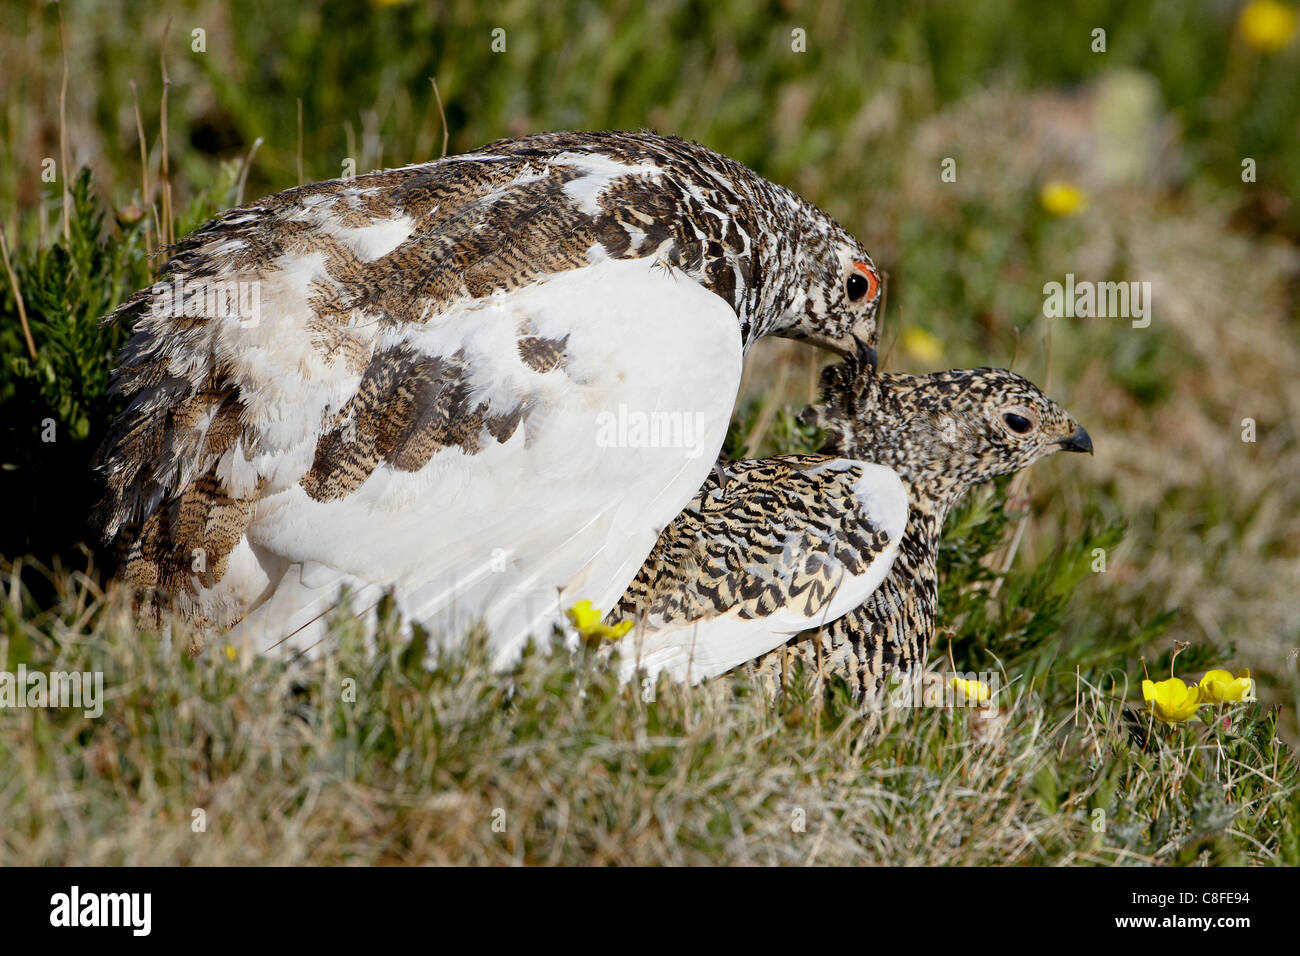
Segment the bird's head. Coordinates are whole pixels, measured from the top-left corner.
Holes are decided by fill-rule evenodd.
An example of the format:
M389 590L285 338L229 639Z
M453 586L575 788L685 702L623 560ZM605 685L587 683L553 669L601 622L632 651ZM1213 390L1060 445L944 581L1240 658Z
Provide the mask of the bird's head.
M819 423L828 433L827 451L889 465L908 483L930 492L947 506L974 484L1021 470L1055 451L1092 452L1091 437L1067 411L1047 397L1031 382L1010 370L985 368L944 371L921 377L876 372L857 359L828 368L823 375L823 403L816 412Z
M1032 382L1009 370L984 368L941 372L922 377L910 394L915 397L918 431L934 440L936 459L946 457L967 472L972 483L1015 472L1056 451L1093 452L1090 436L1067 411L1044 395Z
M809 343L864 362L874 368L878 337L877 316L883 297L883 280L867 251L838 224L814 208L804 214L812 221L798 233L798 241L790 255L790 274L782 284L787 300L778 304L780 316L770 334Z

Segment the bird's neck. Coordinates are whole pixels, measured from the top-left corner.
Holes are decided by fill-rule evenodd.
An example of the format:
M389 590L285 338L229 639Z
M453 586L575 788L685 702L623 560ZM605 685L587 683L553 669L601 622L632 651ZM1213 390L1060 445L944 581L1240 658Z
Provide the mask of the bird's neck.
M736 190L747 199L747 207L756 212L752 219L739 225L749 234L752 250L748 258L748 290L737 309L745 349L766 335L780 334L780 327L790 316L802 313L808 282L802 262L822 245L828 243L825 220L817 209L786 188L751 174L740 178Z
M955 437L945 433L946 420L914 397L927 380L919 377L889 373L857 377L852 392L842 391L829 413L835 424L827 430L827 441L822 451L888 466L898 475L907 492L911 513L928 516L939 529L952 506L964 495L974 481L953 472L952 461L961 460Z

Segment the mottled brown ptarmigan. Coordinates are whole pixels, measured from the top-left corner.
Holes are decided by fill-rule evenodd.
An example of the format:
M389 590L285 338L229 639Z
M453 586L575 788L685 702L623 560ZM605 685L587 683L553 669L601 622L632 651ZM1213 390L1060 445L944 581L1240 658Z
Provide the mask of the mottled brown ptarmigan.
M127 403L101 455L107 493L99 514L106 537L120 546L125 577L152 607L170 603L205 625L236 626L229 639L260 649L310 647L344 587L362 610L390 590L405 617L445 636L485 623L495 662L508 665L531 635L547 638L562 609L582 598L608 608L628 586L659 534L702 484L725 439L747 346L766 334L801 339L846 353L874 344L880 282L867 251L830 217L792 192L697 144L647 133L543 133L430 163L300 187L227 212L178 242L154 286L134 295L112 318L135 323L114 381Z
M791 657L804 660L811 668L844 677L857 693L875 695L889 673L922 667L935 629L938 543L946 513L973 485L1022 469L1055 450L1092 451L1088 433L1029 381L1009 371L997 369L952 370L921 377L876 372L868 365L852 359L823 372L823 401L814 414L828 435L823 454L727 463L711 476L682 514L665 530L641 571L610 617L610 623L634 622L632 629L618 644L625 680L638 671L697 682L754 661L763 677L778 685Z

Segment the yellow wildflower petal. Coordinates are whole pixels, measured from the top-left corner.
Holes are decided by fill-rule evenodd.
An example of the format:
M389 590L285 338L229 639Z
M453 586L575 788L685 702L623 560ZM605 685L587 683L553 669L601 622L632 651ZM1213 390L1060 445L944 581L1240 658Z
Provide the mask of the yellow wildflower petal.
M1247 686L1244 689L1242 694L1239 699L1243 701L1253 701L1257 700L1255 683L1251 675L1248 667L1237 672L1236 677L1236 682L1245 682Z
M1087 203L1086 194L1078 187L1066 181L1051 181L1042 186L1039 196L1043 208L1054 216L1062 217L1074 215L1083 209Z
M581 636L589 640L616 640L624 635L633 627L632 620L623 621L611 626L603 623L604 614L588 600L582 600L575 604L565 612L570 621Z
M990 690L986 684L978 680L970 680L954 676L951 680L952 685L965 700L981 702L987 701L990 696Z
M589 635L600 623L603 614L592 605L590 601L584 599L576 603L565 612L570 621L578 631L584 635Z
M1254 684L1249 674L1249 669L1245 669L1234 675L1223 669L1214 669L1206 673L1201 680L1199 685L1202 697L1209 702L1254 701Z
M1199 683L1204 688L1207 684L1232 682L1233 676L1229 671L1222 669L1213 669L1206 672Z
M1277 0L1255 0L1243 8L1238 21L1239 31L1247 44L1257 51L1269 53L1282 49L1290 42L1296 30L1298 14L1294 8Z
M1202 702L1200 689L1196 686L1188 687L1181 679L1172 678L1157 682L1144 680L1142 684L1143 696L1156 719L1168 723L1176 723L1184 721L1194 715Z
M943 349L941 341L933 334L921 328L914 326L910 326L903 330L900 340L901 349L911 358L924 363L932 363L937 362L943 357Z
M1228 701L1252 701L1256 699L1253 678L1238 678L1225 688L1224 699Z
M633 623L631 620L624 620L612 626L606 626L605 629L608 633L609 639L614 640L621 638L631 630Z

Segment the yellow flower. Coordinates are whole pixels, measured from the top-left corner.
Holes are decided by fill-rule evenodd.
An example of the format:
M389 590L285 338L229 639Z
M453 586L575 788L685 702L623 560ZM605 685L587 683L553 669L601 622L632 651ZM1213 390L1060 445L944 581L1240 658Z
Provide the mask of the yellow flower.
M1215 669L1207 672L1199 683L1200 696L1208 702L1253 701L1255 697L1253 680L1248 669L1241 669L1235 676L1223 669Z
M612 626L602 624L603 613L592 605L590 601L584 599L576 603L566 611L566 615L577 631L586 639L599 640L603 639L614 640L623 637L632 627L633 621L626 620Z
M233 645L227 644L224 648L224 652L229 661L235 661L237 657L237 652Z
M1039 197L1043 208L1052 215L1062 217L1074 215L1083 209L1087 203L1087 196L1080 188L1068 182L1056 180L1044 184L1040 190Z
M1202 702L1199 688L1195 686L1189 687L1179 678L1172 678L1157 682L1147 679L1142 682L1143 698L1149 705L1156 719L1168 723L1176 723L1184 721L1193 716Z
M958 677L952 677L951 684L964 699L969 701L984 702L990 698L990 688L980 680L970 680Z
M1288 44L1295 32L1297 24L1297 13L1295 9L1276 0L1254 0L1242 9L1238 24L1239 30L1246 43L1257 51L1268 53L1279 50Z
M900 339L900 344L904 352L910 357L920 362L929 363L937 362L942 358L943 352L942 344L936 336L920 327L910 326L903 330Z

